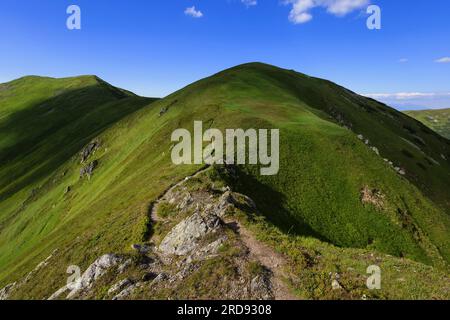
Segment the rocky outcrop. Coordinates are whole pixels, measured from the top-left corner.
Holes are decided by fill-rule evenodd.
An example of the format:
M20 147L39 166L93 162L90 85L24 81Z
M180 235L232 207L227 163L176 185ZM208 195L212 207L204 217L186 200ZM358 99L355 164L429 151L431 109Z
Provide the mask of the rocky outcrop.
M15 282L6 286L0 290L0 300L7 300L9 297L12 291L15 287L17 283Z
M97 167L98 166L98 162L97 160L93 160L95 161L91 162L86 166L80 169L80 177L82 178L85 176L91 177L94 171Z
M112 268L122 262L123 258L117 255L113 254L105 254L92 263L84 273L75 282L65 286L60 289L50 296L49 300L57 299L67 292L71 291L67 294L66 299L72 299L86 291L90 289L98 278L99 278Z
M86 145L80 153L81 163L82 163L86 162L89 157L93 154L94 154L97 149L99 148L100 144L101 143L97 140L96 140Z
M133 284L133 282L131 279L127 278L123 280L122 280L115 284L108 290L108 294L114 294L123 290Z
M263 274L264 275L259 275L255 277L251 280L250 287L250 288L252 295L261 300L266 300L273 299L273 295L272 293L270 279L269 281L268 277Z
M112 254L107 254L102 256L93 263L88 268L78 280L71 286L71 291L66 298L70 299L74 297L81 291L88 290L96 280L104 274L111 268L122 262L122 258L120 256Z
M201 239L209 233L213 232L221 227L221 222L218 216L210 214L203 216L198 212L181 222L170 231L168 235L164 238L159 247L160 251L165 254L186 255L196 248L200 239Z
M112 300L121 300L125 299L131 295L134 291L136 289L142 286L142 283L140 282L136 282L138 283L130 284L124 288L121 292L112 298Z
M273 273L271 263L257 272L250 267L259 261L259 254L241 238L242 234L230 222L230 217L237 209L247 212L257 212L256 205L249 197L231 191L230 187L215 187L201 171L168 189L150 208L153 223L160 223L162 232L154 241L131 245L131 253L128 257L109 254L98 258L75 283L63 287L52 295L49 299L88 299L97 297L99 293L108 299L119 300L150 297L167 298L188 298L191 291L195 293L199 284L208 288L201 288L202 292L211 290L211 297L230 299L273 299L279 290L279 278L272 286L272 278L279 277L279 273ZM205 272L204 268L215 263L225 263L224 269L234 276L214 278L210 271ZM207 187L203 188L190 187L191 181L194 177L205 182ZM189 279L201 276L202 282L192 288ZM106 294L103 289L105 285L104 281L110 281ZM186 285L189 289L182 295L178 296L177 292L186 290ZM167 210L161 215L157 210ZM108 276L99 280L107 272ZM215 284L209 288L210 282Z

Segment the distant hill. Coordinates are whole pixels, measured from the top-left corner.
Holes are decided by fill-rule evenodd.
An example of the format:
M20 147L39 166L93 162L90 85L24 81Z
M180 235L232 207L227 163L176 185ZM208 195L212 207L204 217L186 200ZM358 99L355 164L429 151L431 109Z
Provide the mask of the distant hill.
M47 298L66 283L68 265L78 265L84 270L104 254L113 253L129 258L134 268L123 273L110 273L89 292L89 298L111 298L108 288L127 277L138 283L135 298L194 298L229 297L240 288L228 287L228 283L239 283L239 276L247 277L248 291L260 287L254 274L265 270L251 263L251 257L232 249L245 242L235 228L229 227L220 239L206 237L201 241L223 241L213 255L197 260L195 254L163 260L157 249L146 250L147 256L134 252L130 245L142 243L153 249L164 243L167 251L175 250L169 244L185 237L196 238L185 225L199 223L203 229L206 222L194 214L208 214L217 204L211 200L230 189L250 198L241 206L230 200L237 208L214 222L214 227L236 219L286 260L286 270L294 293L304 298L359 298L370 295L376 298L448 298L448 266L450 259L450 142L419 122L379 102L364 97L326 80L260 63L251 63L229 69L194 83L160 100L141 98L92 76L63 79L28 77L0 85L0 287L18 280L20 284L8 296L12 298ZM257 166L239 166L224 173L217 167L202 178L185 179L201 169L199 165L175 166L171 160L171 133L178 128L193 129L194 120L201 120L211 128L280 128L280 170L277 176L261 176ZM366 267L379 264L387 280L382 291L368 291L365 287ZM169 188L186 179L191 184L179 194L166 194ZM153 204L161 200L163 194L169 199L161 206L158 221L153 214ZM104 259L114 264L116 256L108 256ZM174 229L184 218L189 220Z
M449 139L450 139L450 109L439 109L437 110L431 110L409 111L405 111L405 115L406 114L414 118L423 123L436 132Z

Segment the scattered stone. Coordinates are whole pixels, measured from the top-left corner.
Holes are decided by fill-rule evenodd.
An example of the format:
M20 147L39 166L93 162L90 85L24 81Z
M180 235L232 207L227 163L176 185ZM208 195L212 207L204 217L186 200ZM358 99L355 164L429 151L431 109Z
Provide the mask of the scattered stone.
M7 286L0 290L0 300L8 299L12 291L16 289L29 282L32 278L36 276L36 273L40 271L42 269L47 266L50 261L58 250L59 249L55 249L47 258L42 261L31 271L22 279L19 281L17 281L12 284L7 285Z
M155 284L162 282L168 279L168 276L164 273L160 273L153 281L152 283Z
M166 108L161 108L159 114L160 117L164 115L166 112L167 114L168 109Z
M127 287L133 284L133 282L131 279L127 278L125 279L120 281L115 284L108 290L108 294L110 294L110 295L123 290Z
M374 147L370 148L379 156L380 156L380 152L379 152L378 148Z
M339 282L337 282L339 281L335 279L333 280L332 281L332 289L335 290L339 290L343 289Z
M384 206L384 201L385 197L381 192L380 190L376 189L372 189L367 186L363 187L360 192L361 196L361 202L364 204L371 204L378 208L378 209L382 209Z
M86 175L90 178L92 175L94 171L98 165L98 160L94 160L94 161L90 163L86 166L81 169L80 172L80 177L82 178Z
M395 167L394 170L399 174L403 176L407 174L406 173L405 169L399 167Z

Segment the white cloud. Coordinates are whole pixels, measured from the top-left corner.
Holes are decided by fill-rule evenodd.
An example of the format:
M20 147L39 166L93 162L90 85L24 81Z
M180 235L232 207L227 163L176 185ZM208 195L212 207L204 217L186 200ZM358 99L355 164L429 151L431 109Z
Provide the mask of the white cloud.
M450 93L433 93L411 92L400 92L398 93L382 93L362 94L365 96L370 97L376 99L387 99L398 100L417 99L424 98L445 97L450 97Z
M436 63L450 63L450 57L445 57L435 60Z
M320 7L326 8L327 12L336 16L344 16L351 12L362 8L370 3L370 0L285 0L285 4L292 5L292 8L289 15L289 20L295 24L300 24L305 23L312 20L313 16L310 12L313 8Z
M400 63L405 63L409 62L409 59L405 58L402 58L400 59L399 60Z
M186 8L184 12L186 16L187 15L195 18L199 18L203 17L203 13L199 10L197 10L195 6L191 6L193 7Z
M247 6L253 6L257 5L258 1L257 3L257 0L241 0L242 3Z

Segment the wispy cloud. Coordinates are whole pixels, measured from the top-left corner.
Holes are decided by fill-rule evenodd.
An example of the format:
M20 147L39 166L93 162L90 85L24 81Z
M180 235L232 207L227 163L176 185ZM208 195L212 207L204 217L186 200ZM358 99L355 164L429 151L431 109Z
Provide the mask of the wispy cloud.
M401 92L397 93L377 93L361 94L363 95L383 102L394 107L401 109L422 108L420 109L436 108L434 109L445 108L450 108L450 92Z
M190 16L194 18L199 18L203 17L203 13L199 10L197 10L195 6L193 6L185 9L184 13L186 14L184 15Z
M402 58L397 61L400 63L405 63L409 62L409 59L405 58Z
M450 57L445 57L435 60L436 63L450 63Z
M242 3L248 7L251 6L256 6L258 4L257 0L241 0Z
M307 22L313 19L313 15L311 14L311 10L317 7L321 7L326 8L327 12L333 15L338 16L344 16L354 11L362 8L370 3L370 0L285 0L284 3L288 5L293 5L289 15L289 19L292 23L297 24L302 24Z

